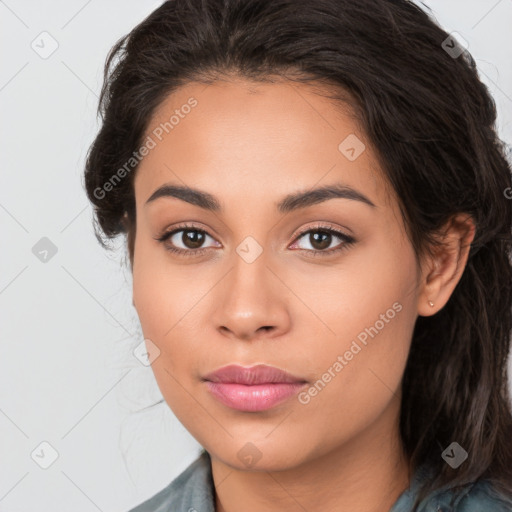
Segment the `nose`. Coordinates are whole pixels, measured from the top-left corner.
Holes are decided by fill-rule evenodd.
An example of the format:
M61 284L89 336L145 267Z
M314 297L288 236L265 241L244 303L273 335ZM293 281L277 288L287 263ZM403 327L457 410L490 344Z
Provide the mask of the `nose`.
M230 338L248 341L265 338L271 338L279 336L286 332L290 327L290 309L291 293L283 283L286 279L278 274L280 270L268 267L268 259L264 251L255 261L249 263L235 253L233 266L221 282L215 288L215 295L214 299L215 307L212 318L215 323L215 327L221 334Z

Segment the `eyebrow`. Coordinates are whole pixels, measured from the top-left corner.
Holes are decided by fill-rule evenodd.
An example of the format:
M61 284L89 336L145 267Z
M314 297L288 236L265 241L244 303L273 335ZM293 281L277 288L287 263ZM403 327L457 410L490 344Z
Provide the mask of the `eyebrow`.
M295 192L284 197L276 206L277 210L281 213L286 213L324 202L330 199L340 198L358 201L371 207L376 208L375 204L363 194L355 189L341 183L336 183L309 190ZM175 185L171 184L165 184L154 191L146 202L146 205L161 197L173 197L212 212L222 212L222 208L218 199L214 196L206 192L186 186Z

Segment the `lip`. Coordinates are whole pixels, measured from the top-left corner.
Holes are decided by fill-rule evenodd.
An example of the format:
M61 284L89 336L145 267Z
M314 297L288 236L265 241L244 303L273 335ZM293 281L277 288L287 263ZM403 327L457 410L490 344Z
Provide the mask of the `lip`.
M223 404L236 410L252 412L267 410L285 401L295 394L308 382L304 379L300 378L274 367L261 364L247 368L237 365L229 365L209 374L203 378L210 393Z
M306 380L288 373L275 367L262 364L255 365L251 367L245 367L233 364L221 368L205 376L204 380L220 383L229 383L249 385L276 383L291 383L306 382Z

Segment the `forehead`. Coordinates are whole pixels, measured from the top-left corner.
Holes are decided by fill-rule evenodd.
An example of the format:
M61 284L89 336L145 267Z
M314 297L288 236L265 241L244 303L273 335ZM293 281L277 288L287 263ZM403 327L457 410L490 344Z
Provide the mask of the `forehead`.
M389 191L371 146L348 105L327 97L333 90L318 84L306 84L281 80L274 83L257 83L239 79L213 82L209 85L193 82L181 87L167 97L155 111L146 131L145 139L151 138L154 146L140 163L135 179L135 191L137 203L140 208L156 188L168 182L205 189L227 203L240 200L241 194L256 201L273 201L295 190L341 182L361 190L377 204L385 204Z

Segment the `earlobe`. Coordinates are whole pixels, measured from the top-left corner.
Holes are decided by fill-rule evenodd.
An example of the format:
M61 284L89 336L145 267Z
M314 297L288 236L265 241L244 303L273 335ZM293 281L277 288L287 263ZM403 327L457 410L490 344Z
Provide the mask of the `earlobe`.
M438 236L441 245L433 247L434 254L427 262L428 271L423 275L422 290L419 296L418 311L419 316L430 316L436 313L445 306L464 272L468 258L470 247L475 235L476 228L472 217L466 214L459 214L451 219L451 220Z

